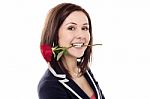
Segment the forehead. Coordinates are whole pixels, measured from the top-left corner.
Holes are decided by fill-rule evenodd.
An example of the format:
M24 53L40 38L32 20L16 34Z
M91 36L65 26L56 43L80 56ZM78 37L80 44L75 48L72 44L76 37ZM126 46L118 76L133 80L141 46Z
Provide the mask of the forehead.
M75 11L73 12L64 20L63 24L65 24L73 22L79 24L83 24L88 23L88 19L86 15L84 15L86 14L81 11Z

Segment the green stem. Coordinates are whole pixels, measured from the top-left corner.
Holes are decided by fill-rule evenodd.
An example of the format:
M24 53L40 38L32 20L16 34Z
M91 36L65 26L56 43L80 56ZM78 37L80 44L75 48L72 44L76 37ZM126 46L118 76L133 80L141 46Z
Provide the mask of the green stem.
M95 44L91 45L82 45L85 46L92 46L101 45L103 44Z
M58 50L62 50L60 49L64 50L62 49L68 49L75 46L72 45L68 47L59 47L55 49ZM91 45L82 45L85 46L90 46L88 47L92 46L101 45L103 44L95 44Z

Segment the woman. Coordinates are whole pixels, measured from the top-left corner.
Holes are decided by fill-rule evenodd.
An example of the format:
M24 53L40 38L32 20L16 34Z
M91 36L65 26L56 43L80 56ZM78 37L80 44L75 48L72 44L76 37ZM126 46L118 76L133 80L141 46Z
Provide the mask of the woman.
M89 66L88 66L90 61L92 50L92 31L91 20L89 15L84 9L77 5L69 3L62 3L50 10L47 16L41 39L41 51L43 55L43 56L48 63L48 70L47 70L42 78L39 83L38 88L39 99L105 99L99 87L97 82L94 78L93 75L90 70ZM44 51L47 49L51 49L52 50ZM45 55L45 53L49 53L49 55Z

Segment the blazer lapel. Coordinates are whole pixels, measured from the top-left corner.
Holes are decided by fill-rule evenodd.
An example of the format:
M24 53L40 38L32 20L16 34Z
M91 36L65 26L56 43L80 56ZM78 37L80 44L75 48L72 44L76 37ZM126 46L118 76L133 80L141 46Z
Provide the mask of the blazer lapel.
M87 69L86 74L85 76L89 83L95 93L97 97L97 99L102 99L102 96L100 90L99 90L95 80L93 76L93 75L90 70L88 71Z
M65 80L59 80L60 84L61 82L63 86L64 84L64 88L65 87L69 90L75 95L77 96L75 97L78 97L80 99L82 99L81 96L79 96L79 94L74 91L66 82L70 82L69 81L68 79L63 79Z
M83 99L82 97L84 97L84 99L88 99L89 99L89 98L85 92L71 79L66 76L66 73L65 75L59 67L57 68L54 67L54 70L50 65L49 63L48 67L51 73L56 77L57 77L59 82L66 88L71 92L77 97L79 98L77 99ZM97 99L102 99L101 94L98 89L96 85L96 83L93 76L92 77L92 73L91 73L89 69L89 71L87 70L84 76L85 76L90 85L94 91L97 97ZM57 73L58 72L60 73Z
M64 74L57 74L54 70L49 64L48 67L51 72L54 76L58 78L62 78L65 79L66 77L66 75Z
M81 97L77 92L72 89L72 86L70 86L70 82L71 84L70 80L66 77L66 74L57 74L53 68L49 65L48 66L48 67L50 71L53 75L59 79L58 81L66 88L69 90L71 91L69 92L71 92L77 97L80 99L84 99L82 98Z

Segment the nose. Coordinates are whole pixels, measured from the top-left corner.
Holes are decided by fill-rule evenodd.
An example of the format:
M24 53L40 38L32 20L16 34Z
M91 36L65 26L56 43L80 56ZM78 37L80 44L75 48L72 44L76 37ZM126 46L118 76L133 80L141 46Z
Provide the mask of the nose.
M85 35L80 33L81 34L76 35L76 37L74 37L78 40L77 41L81 42L85 42L86 40L86 39Z
M86 38L86 33L85 33L81 30L80 30L76 33L75 37L78 39L83 40Z

